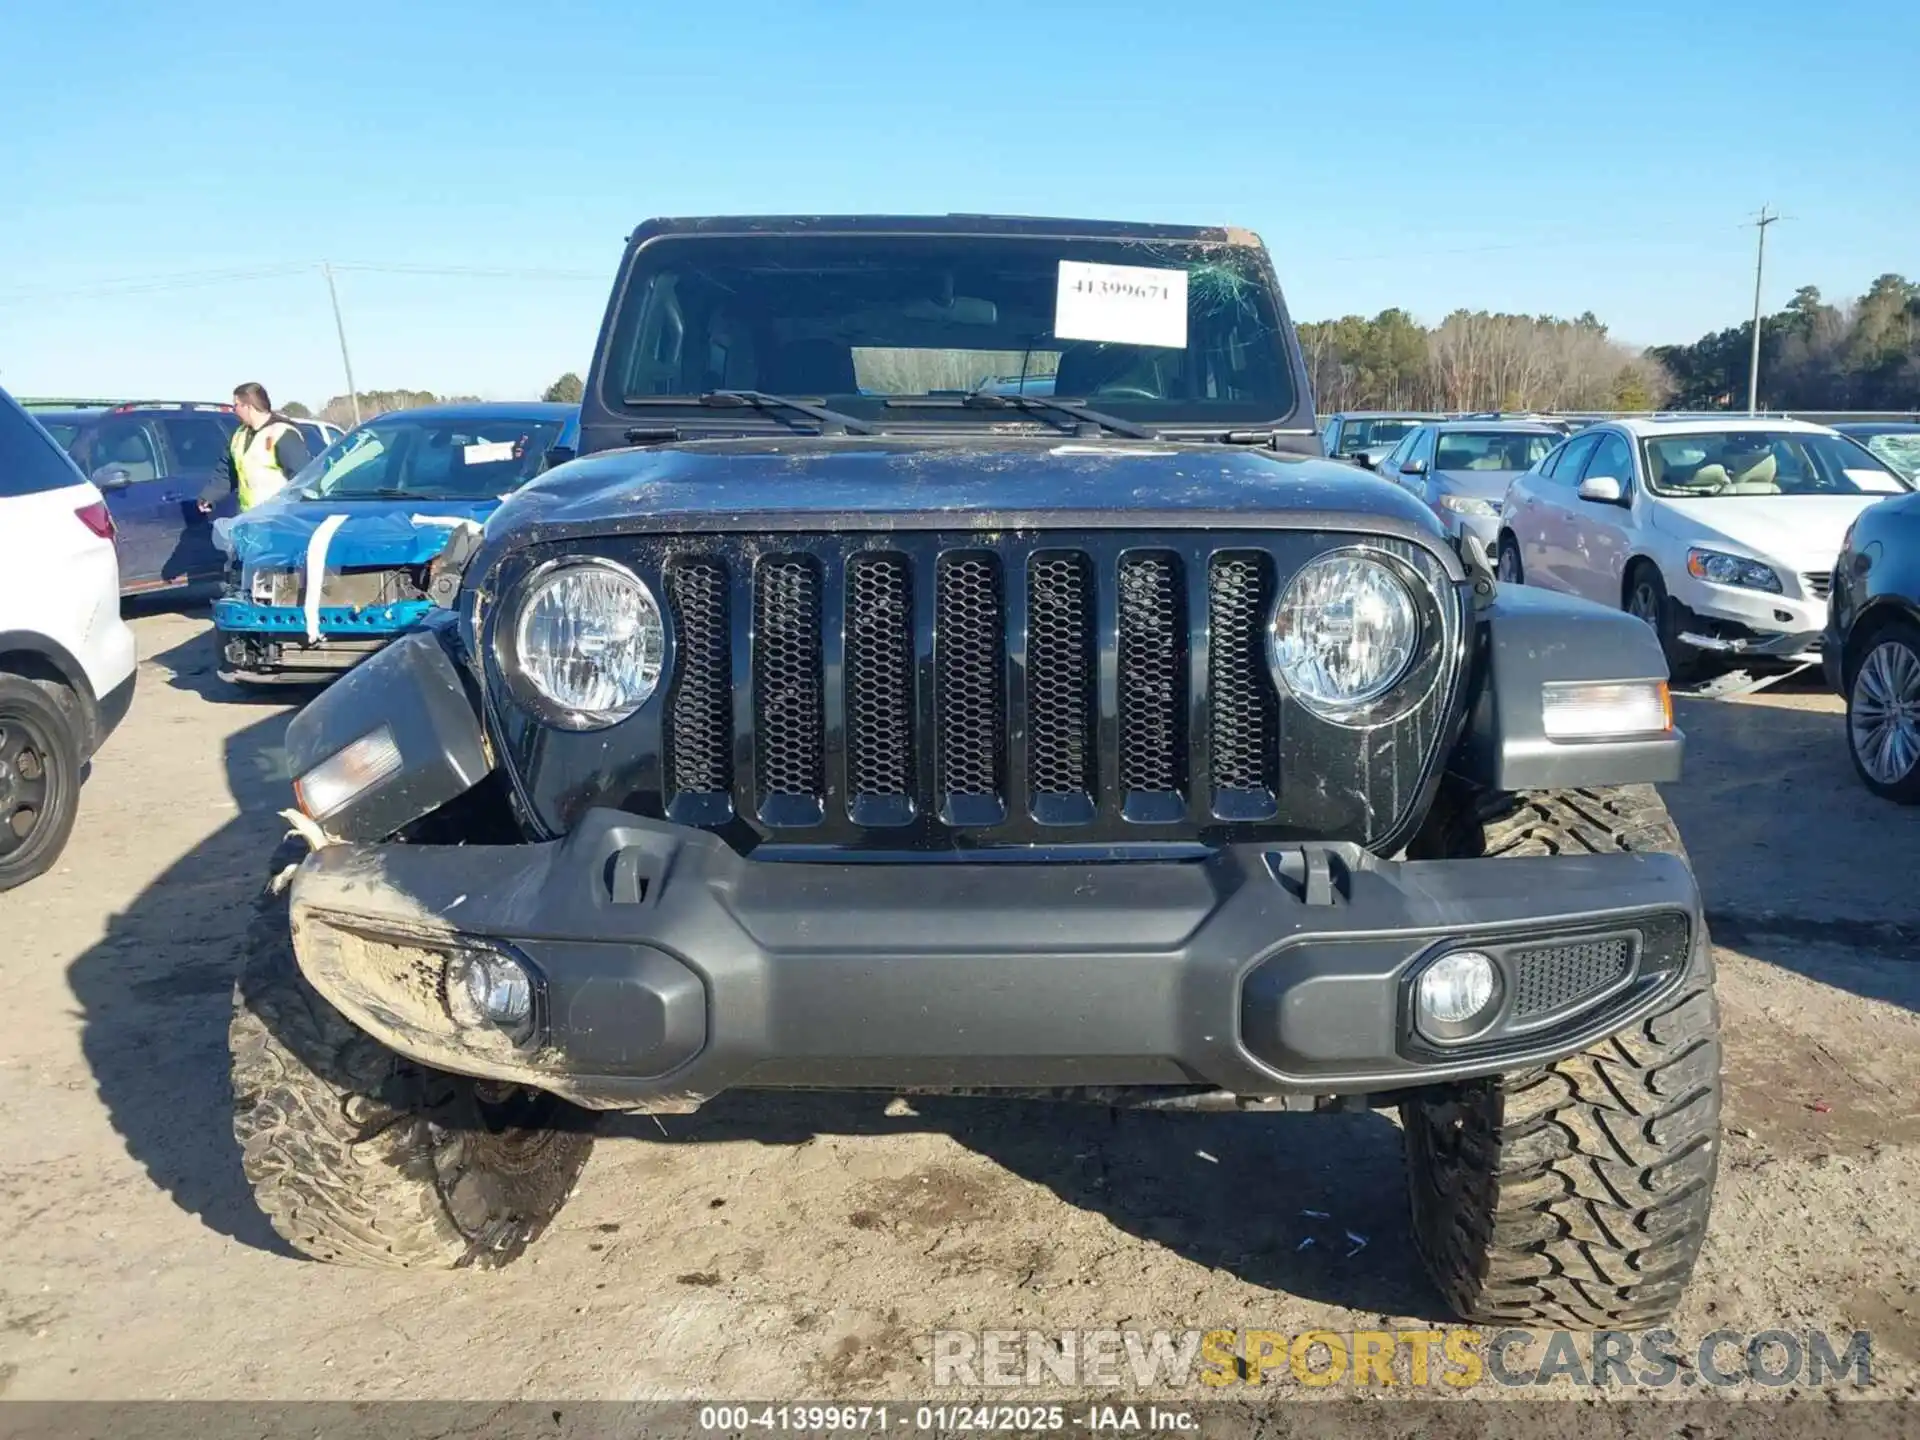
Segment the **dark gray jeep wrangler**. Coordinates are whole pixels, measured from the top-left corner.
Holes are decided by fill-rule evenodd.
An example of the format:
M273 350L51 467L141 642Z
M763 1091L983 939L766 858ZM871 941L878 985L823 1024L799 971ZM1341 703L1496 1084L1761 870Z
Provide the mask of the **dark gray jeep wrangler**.
M1404 490L1319 454L1306 371L1265 249L1245 231L990 217L654 221L631 236L591 366L579 453L503 504L466 567L459 602L312 701L286 733L309 853L263 897L231 1027L237 1131L260 1203L288 1241L316 1257L379 1265L498 1264L518 1254L565 1202L589 1153L592 1111L684 1111L737 1087L975 1093L1181 1109L1399 1108L1418 1244L1448 1301L1471 1320L1630 1327L1670 1313L1700 1250L1718 1158L1719 1063L1709 943L1690 866L1653 784L1678 778L1682 750L1653 633L1627 614L1493 580Z

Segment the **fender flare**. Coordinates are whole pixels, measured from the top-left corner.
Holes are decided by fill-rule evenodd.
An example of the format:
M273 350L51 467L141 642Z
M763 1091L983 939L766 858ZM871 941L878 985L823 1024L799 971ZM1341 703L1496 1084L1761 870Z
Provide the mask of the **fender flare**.
M1667 681L1668 665L1653 630L1629 614L1577 597L1528 586L1504 585L1479 613L1472 655L1470 702L1465 729L1449 760L1448 771L1480 789L1514 792L1575 787L1671 782L1679 779L1685 736L1676 726L1662 735L1603 741L1556 742L1545 735L1542 686L1552 682Z
M91 754L99 737L100 720L99 701L83 667L72 653L51 638L36 631L0 631L0 657L23 653L37 657L51 667L74 692L80 703L87 753ZM0 663L0 671L8 668Z

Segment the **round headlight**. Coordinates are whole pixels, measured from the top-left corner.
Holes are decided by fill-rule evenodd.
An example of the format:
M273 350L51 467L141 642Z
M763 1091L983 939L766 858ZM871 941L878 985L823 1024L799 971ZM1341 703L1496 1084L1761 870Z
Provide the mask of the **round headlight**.
M659 605L645 584L625 568L603 560L564 562L533 582L521 605L515 630L514 658L523 681L550 707L549 720L576 729L601 728L627 718L652 695L661 678L666 637Z
M1388 692L1407 672L1417 654L1421 623L1412 593L1395 569L1379 559L1360 553L1335 553L1313 560L1296 574L1281 597L1272 622L1272 652L1275 669L1292 694L1311 710L1332 719L1362 709Z

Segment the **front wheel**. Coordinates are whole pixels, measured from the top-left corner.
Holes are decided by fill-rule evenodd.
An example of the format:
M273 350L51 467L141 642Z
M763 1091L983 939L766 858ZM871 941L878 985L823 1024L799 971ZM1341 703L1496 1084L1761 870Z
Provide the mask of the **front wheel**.
M1920 804L1920 628L1901 620L1879 631L1854 672L1847 690L1847 734L1850 756L1863 783L1877 796L1904 804Z
M1700 656L1681 641L1674 622L1673 607L1659 570L1650 562L1640 561L1630 572L1626 586L1625 609L1653 629L1660 642L1673 681L1680 682L1696 678L1703 667Z
M571 1194L593 1145L589 1115L549 1095L429 1070L398 1055L354 1027L305 980L293 955L285 896L264 893L251 925L230 1028L235 1133L257 1202L281 1237L313 1259L377 1268L494 1267L516 1258L540 1234Z
M1689 1281L1705 1236L1719 1160L1720 1060L1710 946L1704 933L1697 938L1694 967L1677 996L1659 1012L1573 1056L1547 1066L1460 1085L1402 1106L1415 1240L1427 1270L1451 1306L1469 1322L1589 1329L1645 1327L1670 1317ZM1685 852L1660 797L1651 787L1633 786L1501 797L1489 812L1460 814L1431 841L1427 851L1459 858L1608 853Z
M1517 585L1524 584L1524 569L1517 542L1510 532L1503 532L1498 539L1496 567L1496 580L1501 583Z

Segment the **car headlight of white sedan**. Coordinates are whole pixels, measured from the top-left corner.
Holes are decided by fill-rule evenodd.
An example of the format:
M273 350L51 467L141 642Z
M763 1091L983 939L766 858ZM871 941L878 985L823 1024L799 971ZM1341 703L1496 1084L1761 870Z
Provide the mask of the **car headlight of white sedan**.
M1740 556L1703 548L1691 548L1687 553L1687 568L1689 575L1710 583L1754 589L1776 594L1783 593L1784 588L1779 574L1771 567L1761 562Z
M1462 515L1489 518L1497 517L1500 513L1499 504L1484 498L1446 493L1438 497L1437 504L1443 509Z

